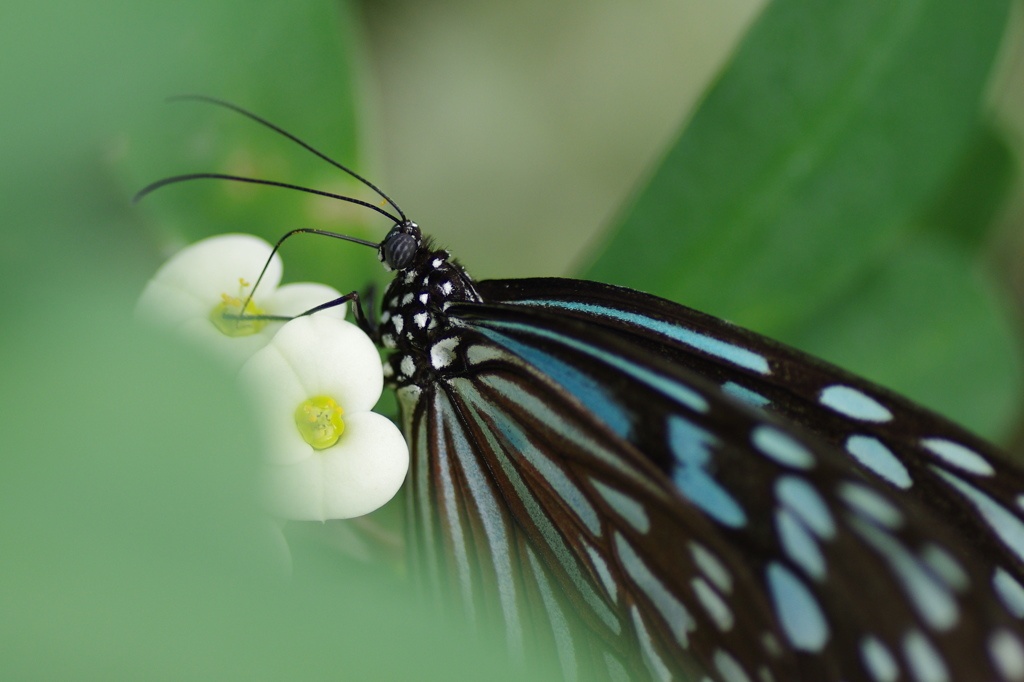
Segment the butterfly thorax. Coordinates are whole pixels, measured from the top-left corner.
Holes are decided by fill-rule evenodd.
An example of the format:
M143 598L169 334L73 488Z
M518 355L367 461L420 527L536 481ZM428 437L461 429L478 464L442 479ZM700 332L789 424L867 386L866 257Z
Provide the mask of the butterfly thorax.
M480 301L471 278L446 250L436 250L428 240L420 241L418 229L412 222L400 227L414 228L417 241L415 250L404 267L397 268L395 276L384 295L379 331L381 345L394 351L383 365L387 383L400 388L409 384L422 385L441 375L457 373L464 364L457 330L453 328L446 311L451 302ZM397 257L386 252L388 242L386 238L381 250L381 260L388 266L388 257Z

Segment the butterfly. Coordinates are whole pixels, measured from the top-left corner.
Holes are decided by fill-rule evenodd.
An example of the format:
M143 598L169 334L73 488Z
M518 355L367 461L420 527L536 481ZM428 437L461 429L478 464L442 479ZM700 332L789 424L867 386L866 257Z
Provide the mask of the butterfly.
M387 216L395 224L379 244L307 228L288 233L316 232L371 245L394 277L384 293L378 321L364 314L356 292L303 314L353 299L355 321L386 351L385 380L395 389L412 454L407 505L411 573L436 595L437 608L459 613L480 629L500 632L514 662L553 657L567 680L673 680L711 682L851 682L1024 680L1024 474L986 441L894 393L776 341L664 299L620 287L574 279L542 278L477 281L377 187L280 128L230 103L203 97L190 97L229 107L293 140L377 191L396 213L363 201L278 182L211 173L169 177L141 191L195 178L217 178L293 188L360 204Z

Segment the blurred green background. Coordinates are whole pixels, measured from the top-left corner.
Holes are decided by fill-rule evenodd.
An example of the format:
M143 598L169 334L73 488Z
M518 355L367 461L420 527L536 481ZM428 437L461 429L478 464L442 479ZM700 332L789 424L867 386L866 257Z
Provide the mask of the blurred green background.
M18 653L0 658L3 678L303 678L404 679L438 664L438 679L479 679L490 650L465 646L465 634L409 607L409 595L317 537L297 544L296 579L286 591L270 574L266 535L248 532L244 476L251 446L229 381L126 321L135 296L161 261L176 248L207 234L242 230L273 238L294 227L313 226L379 239L388 225L348 206L276 190L209 182L169 188L133 207L130 195L157 177L196 171L234 172L371 197L310 155L231 113L195 103L164 104L167 95L196 91L249 107L374 179L479 278L577 274L645 289L768 333L894 388L1020 452L1021 178L1018 169L1024 118L1024 64L1019 47L1021 17L1009 2L843 0L583 2L267 2L254 0L54 2L7 1L0 9L2 201L7 219L0 256L0 283L9 295L3 324L5 454L0 475L0 636ZM284 255L287 279L326 281L346 292L384 277L371 253L353 246L311 239L290 243ZM450 653L467 667L441 670Z

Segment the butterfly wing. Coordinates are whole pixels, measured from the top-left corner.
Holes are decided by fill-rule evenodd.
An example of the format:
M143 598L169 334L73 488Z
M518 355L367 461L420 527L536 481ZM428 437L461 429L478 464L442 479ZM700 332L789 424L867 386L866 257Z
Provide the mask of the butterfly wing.
M1019 626L988 582L992 566L932 510L905 495L894 495L884 482L859 477L845 454L824 439L744 403L690 369L654 333L617 328L598 315L545 308L539 291L507 303L452 304L447 315L457 326L460 369L406 394L407 430L414 444L413 509L424 570L455 577L455 590L466 611L495 613L514 649L529 651L533 640L552 641L569 679L616 679L643 669L653 679L755 679L872 680L937 668L954 679L1014 679L986 654L992 638L1000 636L1003 650L1020 650ZM484 299L501 300L507 284L482 283ZM635 294L616 309L630 312L638 301L660 306L661 300ZM547 627L524 626L545 613Z
M554 278L484 281L479 288L488 300L514 303L538 311L569 315L601 327L712 380L720 390L780 417L787 424L794 424L839 448L861 472L937 510L994 563L993 580L1009 586L1008 598L1017 615L1024 616L1019 599L1014 597L1024 579L1024 470L1008 463L1002 453L961 427L891 391L771 339L670 301L609 285Z

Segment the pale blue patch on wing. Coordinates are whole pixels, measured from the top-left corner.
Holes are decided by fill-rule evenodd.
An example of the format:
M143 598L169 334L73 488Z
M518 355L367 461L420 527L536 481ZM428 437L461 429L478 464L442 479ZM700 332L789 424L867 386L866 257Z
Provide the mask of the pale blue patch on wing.
M556 641L557 654L564 678L568 680L578 680L575 647L568 622L554 595L554 591L547 579L544 567L531 548L527 547L528 558L533 572L536 578L536 582Z
M673 416L669 422L669 436L670 446L678 465L672 473L673 481L682 493L698 507L721 524L736 528L746 524L746 514L736 499L707 472L706 467L710 459L710 449L717 441L706 431L678 416Z
M861 435L853 435L848 438L845 444L846 450L863 465L890 483L902 489L907 489L911 487L913 482L905 465L880 441L873 437Z
M552 458L547 456L536 447L519 424L510 419L506 412L496 411L491 416L495 425L515 450L534 466L547 483L568 505L573 512L595 537L601 536L601 526L597 511L580 488Z
M735 365L763 375L769 375L771 371L767 358L749 349L697 332L674 323L655 319L647 316L600 305L550 300L523 300L515 303L526 305L533 305L548 308L560 308L614 319L647 329L670 338L704 353L720 358Z
M840 484L838 494L847 504L850 508L862 517L869 519L876 524L890 528L896 528L903 524L903 516L899 509L878 492L859 482L846 481Z
M795 649L812 652L821 651L831 634L823 611L817 599L802 581L786 567L777 562L771 562L767 568L766 580L778 620L787 638Z
M717 649L713 657L715 666L722 678L723 682L750 682L750 678L741 665L731 654L722 649Z
M519 611L519 602L516 591L516 582L511 557L507 549L511 545L510 530L500 507L501 502L495 497L473 449L465 439L461 427L448 429L456 440L454 454L461 467L461 481L468 489L475 508L475 516L480 522L487 537L487 543L481 543L475 538L462 540L459 532L460 541L472 543L475 548L488 548L497 580L498 593L506 626L507 644L514 657L522 658L523 654L523 624ZM455 502L457 497L448 497L448 506L454 509L463 507ZM460 575L465 574L468 583L468 574L471 570L468 565L460 569ZM467 599L472 599L472 595L467 595ZM465 561L464 555L459 561ZM450 480L445 486L450 487Z
M924 634L917 630L913 630L905 635L903 646L904 655L910 667L916 682L949 682L950 679L948 669L940 653Z
M921 560L942 580L952 589L956 591L961 591L967 588L970 583L969 577L959 563L949 552L935 544L928 544L920 552Z
M960 478L938 467L932 466L935 471L970 501L1005 545L1020 558L1024 561L1024 524L1010 511L991 497Z
M510 351L536 367L543 373L564 387L569 394L573 395L618 435L625 438L630 437L632 417L620 404L591 377L568 364L535 347L520 343L504 335L499 335L494 340L504 346Z
M577 339L535 326L490 320L486 324L492 327L516 329L522 332L554 340L599 360L636 379L668 397L697 412L707 412L708 406L706 399L691 388L683 385L673 377L667 377L618 355ZM505 335L484 326L477 326L476 329L496 343L506 346L506 341L514 342Z
M613 602L616 602L618 598L618 587L616 582L610 571L606 561L601 555L586 539L581 536L578 541L584 546L591 561L606 591Z
M763 454L783 465L795 468L806 469L812 467L814 463L814 459L811 453L806 447L784 432L774 426L763 425L756 427L751 435L751 443Z
M722 591L728 593L732 591L732 576L728 569L722 564L721 560L703 545L691 540L689 544L692 555L697 566L711 581L717 587Z
M618 515L641 533L647 533L650 528L650 521L641 503L625 494L595 479L590 480L601 496Z
M1005 628L1001 628L990 635L988 642L988 648L991 659L1004 679L1018 681L1024 680L1024 648L1017 634Z
M729 395L753 406L758 408L762 408L772 403L769 399L739 384L730 381L722 384L722 390Z
M622 535L616 532L614 535L616 552L627 573L657 610L683 647L688 647L689 643L688 633L696 628L696 623L689 611L682 604L650 570L646 564Z
M921 440L921 445L948 463L970 473L985 476L991 476L994 472L992 465L979 454L963 445L943 438L926 438Z
M1003 568L997 568L993 575L992 582L994 588L1007 610L1016 618L1024 619L1024 587Z
M491 450L499 467L513 487L516 494L531 520L540 532L546 544L573 584L582 598L610 629L617 635L621 630L621 624L615 614L602 597L598 595L589 579L584 577L582 567L561 533L555 528L549 515L523 479L509 453L494 432L484 429L481 433ZM471 383L465 382L460 385L460 393L465 400L471 417L482 423L486 422L477 410L482 403L482 397Z
M780 504L787 507L797 515L804 524L822 538L829 539L835 535L835 525L830 511L823 498L805 478L790 475L782 477L776 482L775 491Z
M726 602L722 598L702 577L692 578L690 584L698 600L721 631L726 632L730 630L735 622L733 613Z
M874 525L857 518L851 518L851 525L860 536L883 556L899 579L906 594L922 619L935 631L945 631L954 626L959 618L959 609L956 599L944 583L938 579L912 554L910 550L890 534Z
M643 658L654 679L663 682L670 682L673 678L672 674L660 656L638 610L635 605L630 608L630 612L641 648Z
M614 655L607 651L602 654L611 682L632 682L632 677L623 665Z
M816 539L806 527L787 509L776 510L776 529L783 547L788 557L795 563L801 567L813 578L820 579L825 575L825 561Z
M836 412L856 420L883 423L892 420L893 416L890 410L873 398L858 390L849 386L841 385L832 385L823 389L819 395L820 403Z
M888 648L876 637L868 636L862 640L860 649L862 661L876 682L897 682L900 672L898 664Z

